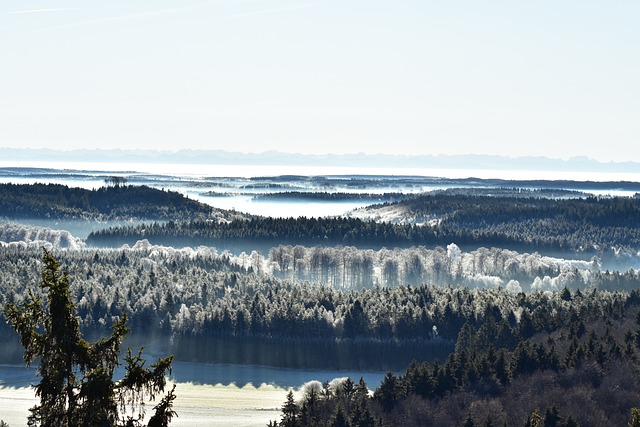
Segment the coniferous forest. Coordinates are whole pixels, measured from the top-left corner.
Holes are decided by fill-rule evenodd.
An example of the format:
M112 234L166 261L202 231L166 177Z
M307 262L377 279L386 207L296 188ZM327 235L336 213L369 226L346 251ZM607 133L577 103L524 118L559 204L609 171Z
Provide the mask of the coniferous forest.
M40 278L43 246L58 260L70 277L70 295L76 303L78 323L87 338L108 336L111 326L125 315L136 339L151 339L179 360L320 369L390 371L380 384L366 384L358 378L306 383L297 395L283 396L282 416L271 425L288 426L541 426L633 425L640 422L640 322L640 272L636 269L640 247L640 199L636 197L604 197L554 190L550 193L507 187L502 191L452 190L390 198L349 216L329 218L270 218L216 210L173 192L129 185L90 191L55 185L0 185L0 215L8 219L0 228L0 305L22 304ZM141 222L96 230L81 240L63 231L19 224L27 213L43 218L126 219ZM16 334L3 318L0 324L1 360L16 361L23 355Z
M251 218L244 221L191 221L178 224L174 222L111 228L92 233L86 241L91 245L113 245L132 244L144 238L158 244L171 244L176 241L188 245L217 244L222 246L245 243L272 246L279 244L324 245L353 245L372 248L446 245L453 242L464 247L499 247L519 249L525 251L551 251L560 254L581 252L594 255L609 256L611 250L640 247L639 219L640 215L640 198L614 197L556 198L470 195L444 192L419 196L390 205L405 212L403 223L384 222L354 218ZM375 207L381 210L389 208L389 203Z

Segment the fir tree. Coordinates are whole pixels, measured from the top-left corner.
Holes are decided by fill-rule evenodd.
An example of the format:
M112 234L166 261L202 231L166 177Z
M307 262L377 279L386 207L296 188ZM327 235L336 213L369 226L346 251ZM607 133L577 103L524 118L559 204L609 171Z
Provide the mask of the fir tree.
M290 390L287 395L285 403L282 408L282 419L279 426L286 427L295 427L301 425L298 421L298 415L299 411L294 399L293 393L294 392Z

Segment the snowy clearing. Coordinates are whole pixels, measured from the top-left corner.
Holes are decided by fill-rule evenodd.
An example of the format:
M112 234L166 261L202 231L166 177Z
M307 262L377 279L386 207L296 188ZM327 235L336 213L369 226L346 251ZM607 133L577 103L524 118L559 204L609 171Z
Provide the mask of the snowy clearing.
M287 390L269 385L262 385L256 388L250 384L240 388L234 385L195 385L191 383L177 383L175 404L174 408L179 417L172 419L171 426L234 426L238 427L265 426L272 420L280 420L280 409L286 398ZM26 426L30 407L37 403L33 390L29 387L0 387L0 418L12 427ZM153 407L152 403L148 405L149 413Z

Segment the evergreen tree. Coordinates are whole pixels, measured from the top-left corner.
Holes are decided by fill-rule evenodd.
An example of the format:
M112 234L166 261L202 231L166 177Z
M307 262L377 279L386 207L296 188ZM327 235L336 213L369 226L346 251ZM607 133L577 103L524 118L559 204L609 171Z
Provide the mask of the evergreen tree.
M5 317L20 336L20 343L25 348L24 359L28 367L35 359L39 360L38 374L42 380L35 387L40 403L30 409L29 425L46 427L97 426L140 426L145 412L141 403L145 397L154 398L163 392L166 384L165 373L171 369L172 356L160 360L148 368L144 366L146 362L141 356L142 350L135 357L131 356L131 349L125 358L126 370L124 378L118 382L113 379L114 370L118 364L122 341L129 331L126 325L126 315L113 323L111 335L92 344L82 337L75 305L71 298L69 277L66 272L60 272L60 265L49 252L45 251L43 256L44 266L40 288L43 298L30 289L22 305L6 304ZM157 406L149 424L155 426L166 426L175 414L171 408L175 396L172 389ZM121 415L128 411L130 416Z
M636 334L636 340L635 342L637 347L640 348L640 311L639 311L636 318L636 323L638 327Z
M344 318L344 333L346 338L354 338L360 336L366 336L370 327L368 323L369 320L365 313L360 301L356 300Z
M510 370L507 352L505 349L501 349L497 354L497 358L495 364L495 370L496 376L500 383L504 385L508 384L510 381Z
M296 427L300 425L298 421L298 413L299 411L294 399L293 392L294 391L290 390L287 395L285 403L282 408L282 419L280 423L280 427Z
M369 396L369 392L368 387L362 376L356 386L355 384L354 400L358 405L363 406L368 402Z
M336 412L330 424L329 423L330 427L349 427L349 422L346 414L344 409L342 405L338 405Z
M356 406L351 415L350 423L352 427L375 427L375 421L368 407L365 403L363 403Z
M557 409L555 405L552 407L547 409L547 410L544 417L543 426L546 427L556 427L560 421L560 417Z
M565 301L571 301L572 298L570 290L565 286L561 292L560 293L560 298Z
M337 395L343 398L346 403L351 403L352 398L353 398L356 391L356 387L350 377L347 378L340 386L337 391ZM348 410L348 405L347 408Z
M476 425L471 416L472 415L468 415L468 416L465 421L462 427L475 427Z
M374 392L374 399L380 402L381 405L384 412L390 412L395 406L400 399L400 387L398 379L392 372L388 372L385 376L379 388Z
M574 420L572 416L568 416L564 424L564 427L579 427L579 423L575 420Z

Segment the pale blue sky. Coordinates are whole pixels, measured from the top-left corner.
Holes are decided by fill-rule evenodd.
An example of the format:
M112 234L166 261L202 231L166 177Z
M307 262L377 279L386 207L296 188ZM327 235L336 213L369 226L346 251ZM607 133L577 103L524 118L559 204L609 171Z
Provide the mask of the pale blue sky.
M3 0L0 5L0 147L101 148L204 148L259 152L270 150L310 153L380 153L541 155L557 158L584 156L605 161L640 160L640 1L501 1L253 0L183 1Z

